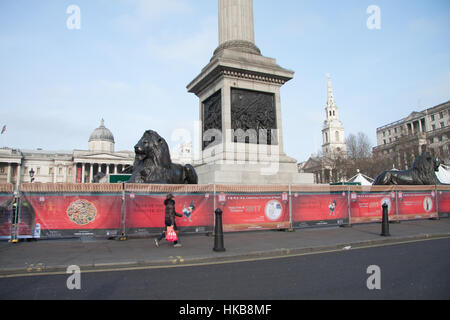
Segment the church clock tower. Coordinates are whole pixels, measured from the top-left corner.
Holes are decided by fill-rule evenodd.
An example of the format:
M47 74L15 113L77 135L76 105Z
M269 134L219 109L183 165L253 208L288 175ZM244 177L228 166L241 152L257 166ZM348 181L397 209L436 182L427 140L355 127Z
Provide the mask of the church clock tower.
M343 123L339 120L338 113L338 108L335 102L331 83L330 74L327 74L328 82L328 92L326 108L325 107L326 116L323 127L322 131L323 139L322 151L324 156L332 158L339 154L346 155L346 146L345 141L344 128Z

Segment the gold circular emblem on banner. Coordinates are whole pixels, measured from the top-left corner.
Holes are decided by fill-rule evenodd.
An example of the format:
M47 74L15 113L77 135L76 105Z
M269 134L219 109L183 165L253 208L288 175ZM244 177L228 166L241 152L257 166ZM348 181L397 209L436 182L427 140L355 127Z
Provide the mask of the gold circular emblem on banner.
M68 216L70 220L78 225L86 225L90 223L95 220L97 213L96 207L90 202L86 200L76 200L70 204L66 211Z

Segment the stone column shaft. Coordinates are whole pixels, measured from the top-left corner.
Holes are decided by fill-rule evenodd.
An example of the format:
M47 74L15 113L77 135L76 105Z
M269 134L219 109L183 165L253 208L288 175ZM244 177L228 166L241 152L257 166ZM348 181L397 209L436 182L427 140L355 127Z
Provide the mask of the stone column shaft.
M229 41L241 40L250 42L254 44L254 29L253 6L253 0L219 0L219 45Z

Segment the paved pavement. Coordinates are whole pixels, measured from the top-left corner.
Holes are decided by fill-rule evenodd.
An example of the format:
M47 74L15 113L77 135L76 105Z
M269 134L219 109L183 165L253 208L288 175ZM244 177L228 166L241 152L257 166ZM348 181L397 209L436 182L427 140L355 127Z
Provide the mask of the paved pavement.
M406 221L390 224L390 237L381 237L381 223L364 224L343 228L337 227L298 229L294 232L274 231L266 231L231 233L224 233L225 252L213 252L214 237L202 235L181 235L182 248L175 248L163 239L158 249L154 244L153 238L145 238L129 239L125 241L111 240L41 240L29 242L23 241L15 244L4 241L0 242L0 277L16 274L29 274L49 272L65 272L68 266L77 265L83 270L176 265L232 261L304 254L318 252L353 249L363 247L446 237L450 237L450 219L426 220Z

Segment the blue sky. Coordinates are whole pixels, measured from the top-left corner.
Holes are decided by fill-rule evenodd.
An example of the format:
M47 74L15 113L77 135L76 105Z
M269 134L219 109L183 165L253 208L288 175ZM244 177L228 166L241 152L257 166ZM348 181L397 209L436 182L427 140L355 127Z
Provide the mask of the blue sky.
M89 135L99 125L102 118L115 137L117 150L131 150L144 131L150 129L158 131L173 148L181 141L175 137L180 133L189 133L194 137L194 124L199 115L197 97L187 92L186 86L209 61L218 43L217 0L38 0L1 0L0 5L0 125L7 124L7 130L0 138L0 146L27 149L58 150L87 149ZM326 72L331 74L335 98L346 134L367 133L372 145L376 145L376 128L404 117L409 114L450 100L450 2L446 0L419 1L345 0L290 1L254 0L255 41L264 56L275 58L280 66L295 71L295 78L282 87L281 96L285 152L299 161L305 161L311 154L320 150L322 142L321 131L325 113L327 86ZM68 5L77 5L81 11L81 30L69 30L66 25ZM381 30L369 30L365 24L370 15L365 10L371 5L377 5L381 11Z

